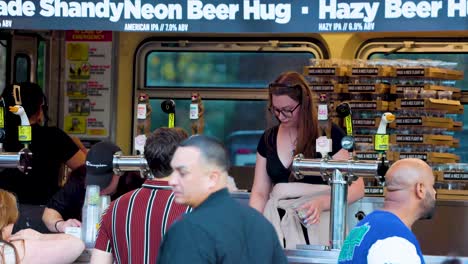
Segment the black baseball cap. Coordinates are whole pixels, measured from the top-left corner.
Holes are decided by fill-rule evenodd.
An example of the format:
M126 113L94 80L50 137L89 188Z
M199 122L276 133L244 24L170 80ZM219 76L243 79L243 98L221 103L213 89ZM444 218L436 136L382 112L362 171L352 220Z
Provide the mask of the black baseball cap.
M94 144L90 149L87 154L86 161L86 185L98 185L102 189L106 188L110 183L114 174L113 169L113 155L116 153L122 151L119 147L111 142L105 141Z

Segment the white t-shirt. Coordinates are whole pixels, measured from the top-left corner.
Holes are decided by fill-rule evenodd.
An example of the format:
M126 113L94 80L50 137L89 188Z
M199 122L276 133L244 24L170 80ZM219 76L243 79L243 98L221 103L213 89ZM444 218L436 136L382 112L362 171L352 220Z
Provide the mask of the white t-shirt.
M385 239L379 240L372 245L368 252L367 259L368 264L386 263L397 264L420 264L421 262L420 258L418 254L415 246L410 242L402 237L389 237ZM395 254L396 251L399 254Z

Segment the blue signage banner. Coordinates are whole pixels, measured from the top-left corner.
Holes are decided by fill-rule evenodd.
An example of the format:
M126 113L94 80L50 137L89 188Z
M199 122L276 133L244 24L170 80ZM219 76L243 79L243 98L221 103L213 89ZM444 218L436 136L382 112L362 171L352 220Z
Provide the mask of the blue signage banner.
M168 32L213 33L308 33L335 32L384 32L407 31L457 31L468 30L468 0L443 0L437 1L415 0L216 0L71 0L11 0L9 1L0 1L0 28L15 29L93 30Z

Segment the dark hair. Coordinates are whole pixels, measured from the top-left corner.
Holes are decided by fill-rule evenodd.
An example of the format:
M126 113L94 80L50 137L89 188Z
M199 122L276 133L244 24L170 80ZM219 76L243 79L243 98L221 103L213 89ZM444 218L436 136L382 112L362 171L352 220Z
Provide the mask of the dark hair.
M272 107L272 96L286 95L300 104L298 127L298 132L296 148L294 152L294 155L301 153L306 157L309 158L315 157L315 140L319 134L318 129L317 110L312 97L312 93L305 78L300 74L296 72L284 72L272 83L269 86L269 102L268 107ZM265 139L268 139L270 135L266 135Z
M229 156L225 148L221 142L214 138L202 135L194 135L183 141L180 145L180 147L193 147L197 148L200 152L203 159L210 165L214 165L218 167L227 172L229 170L230 166Z
M180 128L167 128L163 127L157 129L149 135L146 141L144 149L144 156L147 161L149 167L154 177L158 178L162 178L168 176L172 173L172 169L170 166L170 162L177 147L180 142L188 137L188 135L186 131Z

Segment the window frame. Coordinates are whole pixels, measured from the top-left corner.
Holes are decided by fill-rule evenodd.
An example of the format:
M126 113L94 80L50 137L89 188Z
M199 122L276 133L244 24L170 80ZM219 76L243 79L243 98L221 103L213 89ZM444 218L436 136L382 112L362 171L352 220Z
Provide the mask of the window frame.
M5 84L5 86L10 83L12 78L11 73L11 66L12 68L11 59L11 35L3 32L0 32L0 41L2 41L2 44L0 44L1 45L5 48L6 55L5 60L5 75L0 77L0 78L4 78ZM0 87L0 94L2 93L5 87Z
M221 52L225 51L238 52L260 51L271 52L309 52L317 58L324 58L327 56L325 49L320 45L310 41L279 40L249 41L232 41L182 40L149 40L141 44L136 53L135 58L135 75L134 92L148 94L150 98L169 98L178 99L189 98L192 92L198 92L203 94L203 98L211 99L250 100L267 100L266 89L252 88L225 88L221 87L217 88L184 87L176 88L166 87L150 88L145 86L145 70L146 58L148 54L154 51L200 51ZM134 95L134 101L136 101L136 95Z
M381 39L369 40L360 47L356 53L355 59L367 59L374 53L468 53L468 39L464 38L461 39L449 39L445 40L441 39L434 40L420 39ZM468 104L468 90L462 91L460 101L463 104Z
M26 82L31 82L32 78L32 62L31 55L27 53L23 52L20 52L15 54L13 64L14 69L15 69L13 73L13 79L15 83L20 82L17 78L17 67L19 59L25 59L27 68L26 69L27 72L26 77L27 77Z
M149 88L145 86L146 63L146 59L149 53L155 51L206 51L221 52L225 51L238 52L264 51L267 52L310 52L316 58L323 59L328 57L328 52L324 45L317 39L293 39L287 38L274 40L267 38L263 39L253 38L241 38L234 40L227 38L216 38L218 39L209 38L170 39L150 38L143 41L136 50L134 57L134 80L133 95L132 138L136 136L137 124L136 112L138 101L138 94L144 93L148 94L149 98L162 99L184 99L191 98L192 92L199 92L205 100L258 100L263 101L268 99L267 86L265 89L253 88L225 88L221 87L217 88L183 87L178 88L168 87ZM134 150L134 143L132 139L132 153Z

